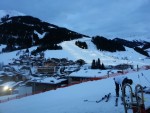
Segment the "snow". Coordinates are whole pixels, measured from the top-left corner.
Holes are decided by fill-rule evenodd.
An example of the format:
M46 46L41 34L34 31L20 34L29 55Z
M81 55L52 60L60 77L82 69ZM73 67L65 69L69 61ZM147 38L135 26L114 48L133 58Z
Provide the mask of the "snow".
M124 111L123 105L119 104L118 103L118 107L114 107L115 101L115 86L113 78L108 78L106 79L96 81L88 82L87 82L72 86L64 88L60 88L56 90L52 90L47 92L31 96L26 97L24 98L11 101L5 103L1 103L0 106L1 113L9 113L11 110L11 113L50 113L100 113L123 113ZM128 78L130 78L134 80L134 84L132 86L134 90L134 88L136 84L141 84L141 82L143 86L149 86L150 84L142 75L141 73L143 73L145 77L150 78L149 76L150 70L145 70L147 71L141 71L133 73L131 73L121 76L128 76ZM91 102L85 102L83 101L87 99L90 100L100 100L100 98L109 92L111 93L111 97L108 103L104 101L99 103ZM145 107L147 108L150 104L150 95L146 94L144 95L145 99ZM140 75L140 79L139 81L138 75ZM120 104L120 100L119 98L119 102ZM8 108L9 105L9 110Z
M103 79L95 81L89 81L63 88L57 88L57 89L34 95L26 97L19 99L13 100L0 104L0 113L124 113L124 106L120 104L121 100L119 97L119 102L118 107L115 107L115 84L112 76L109 78ZM150 60L145 58L147 57L137 53L130 48L126 48L128 51L112 53L104 51L103 52L97 51L95 46L90 42L90 38L83 38L82 41L87 41L89 49L82 49L78 47L74 44L76 40L63 42L60 44L63 48L63 50L48 50L44 53L46 58L66 58L69 60L73 60L84 59L90 66L93 59L97 60L98 58L106 65L115 65L123 63L135 65L134 66L135 69L138 64L140 68L145 65L150 65ZM144 86L150 87L150 75L149 77L150 70L140 69L138 72L129 70L129 73L117 75L120 76L126 76L134 81L132 87L134 92L135 85L140 84ZM83 69L77 72L72 73L70 76L85 76L92 77L94 76L99 77L107 75L108 70L100 71L102 70L91 70L87 68ZM1 63L2 61L5 65L13 61L11 60L20 56L15 55L20 51L14 51L16 52L4 53L0 54ZM84 102L84 100L88 100L95 101L100 100L104 95L110 93L111 95L109 102L103 101L99 103L93 102ZM150 94L144 94L145 106L146 108L150 107ZM49 81L49 78L42 82L46 82ZM28 50L30 51L36 48L35 47ZM116 73L116 70L110 70L115 73ZM128 113L133 113L130 109ZM121 91L120 94L121 96Z
M86 70L83 69L81 70L80 70L76 72L71 73L69 76L80 77L90 77L88 78L92 77L91 78L95 77L102 78L104 76L108 76L108 71L110 71L112 73L117 73L117 70L111 70L113 71L108 70L104 70L102 71L98 69L95 69L94 71L91 69L84 69ZM110 74L110 73L109 72L109 74Z
M8 53L1 53L0 56L1 61L0 62L1 62L5 63L3 64L6 65L11 62L12 62L12 58L18 58L20 56L16 56L17 52L16 50L15 52L11 52L7 54Z
M5 64L3 65L8 65L6 64L11 63L13 62L13 58L18 59L19 57L20 56L16 54L26 51L25 50L27 49L22 49L24 50L19 50L7 53L8 52L4 53L2 53L4 52L0 53L0 60L1 58L0 62L1 64L1 62ZM35 47L30 48L30 51L34 50L38 47L35 46ZM5 45L0 45L0 50L3 50L1 49L5 47ZM1 52L2 51L0 51L0 52Z
M0 86L7 86L11 87L16 83L12 81L13 82L7 82L1 85Z
M68 51L64 50L50 50L52 51L48 50L46 51L45 52L45 57L46 59L51 58L66 58L70 60L75 60L74 56L69 53Z
M38 35L39 39L41 39L45 36L46 32L45 32L42 34L38 33L35 29L34 32L34 33Z
M145 56L141 55L140 54L135 52L133 49L126 47L127 52L115 52L113 53L104 51L102 52L98 51L93 43L92 43L90 38L84 38L80 40L85 41L86 41L88 45L88 49L82 49L78 47L75 45L75 41L78 41L76 40L70 41L66 41L60 44L63 48L63 50L64 50L69 53L69 54L73 56L71 57L77 60L78 59L84 59L87 63L91 63L93 59L97 60L99 57L100 59L104 64L111 65L116 65L121 63L137 65L141 66L144 65L149 65L149 58L147 61L145 58ZM142 58L145 59L145 61L141 61L140 59ZM125 59L126 58L128 59Z
M148 59L146 59L146 57L134 51L133 49L126 47L126 51L124 52L115 52L113 53L105 51L98 51L95 46L91 41L91 38L84 38L79 40L84 41L86 41L88 45L89 48L87 49L82 49L78 47L75 45L75 41L77 41L78 40L69 41L65 41L60 44L62 46L63 50L49 50L45 51L45 58L68 58L66 59L75 61L79 59L84 59L86 63L92 64L91 63L93 59L97 60L99 57L104 64L111 65L115 65L123 63L128 64L134 65L135 66L140 65L138 66L148 65L150 64L150 60ZM3 64L7 64L11 62L12 62L12 58L16 58L20 56L16 56L17 52L20 52L18 51L14 51L16 52L5 53L7 54L3 53L0 56L1 61L5 63ZM37 47L33 47L28 50L30 51L36 48ZM1 45L0 47L0 51L3 47L4 49L4 45Z
M4 44L0 45L0 51L1 53L2 49L6 47L6 45L2 45Z
M61 81L66 81L66 79L62 79L51 77L42 78L40 77L35 77L31 79L33 80L31 81L42 83L55 84L63 82Z

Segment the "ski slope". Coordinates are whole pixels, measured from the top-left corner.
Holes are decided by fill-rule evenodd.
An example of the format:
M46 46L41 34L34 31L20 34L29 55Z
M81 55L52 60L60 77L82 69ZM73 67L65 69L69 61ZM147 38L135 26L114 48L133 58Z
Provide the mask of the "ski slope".
M75 45L75 41L76 41L78 40L74 40L72 41L66 41L61 44L61 45L63 48L63 49L67 51L71 54L72 54L75 59L83 59L88 63L92 63L93 58L94 59L97 60L99 58L107 64L110 65L110 64L114 64L113 61L114 63L115 59L103 54L103 53L97 50L95 46L95 49L94 46L91 42L89 45L91 45L89 49L82 49ZM89 40L90 42L90 39Z
M77 40L83 41L84 41L87 43L88 47L88 49L82 49L75 45L75 41L78 41L76 40L69 41L65 41L59 44L61 45L63 49L61 50L46 50L45 53L45 57L46 59L51 58L68 58L66 59L75 61L79 59L83 59L86 63L91 64L93 60L97 60L99 57L102 63L103 61L104 65L116 65L125 63L126 64L130 64L134 66L140 65L138 66L148 65L150 64L150 60L144 56L134 51L133 49L129 48L126 47L126 51L124 51L118 52L120 51L114 52L100 51L96 49L96 46L91 42L91 38L82 38L84 39L79 39ZM13 58L18 58L19 56L15 55L19 52L18 51L14 51L14 52L5 53L1 53L0 56L0 62L3 62L5 65L11 62ZM32 47L28 50L31 51L37 48L36 47ZM5 46L5 45L1 45L0 48L0 52ZM24 51L26 50L21 50Z
M101 61L106 65L114 65L121 64L126 63L124 64L140 65L140 66L144 65L148 65L150 64L149 59L147 61L145 58L146 57L134 51L133 49L129 48L126 47L126 51L117 52L113 52L101 51L97 50L94 44L92 43L90 38L82 38L84 39L80 39L80 41L85 41L87 43L88 47L88 49L82 49L75 45L75 41L78 41L76 40L70 41L66 41L60 44L63 48L63 50L64 50L70 54L71 54L73 58L78 59L83 59L88 63L92 63L93 58L94 59L97 60L99 57ZM144 62L143 58L144 59L146 60Z

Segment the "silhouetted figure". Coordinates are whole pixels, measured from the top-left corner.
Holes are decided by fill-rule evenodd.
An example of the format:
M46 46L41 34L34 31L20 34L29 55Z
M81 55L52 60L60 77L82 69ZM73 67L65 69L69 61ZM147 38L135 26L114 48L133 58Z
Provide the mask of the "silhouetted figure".
M114 77L115 85L116 87L115 91L116 89L116 97L119 97L119 85L121 89L122 91L122 87L126 84L127 84L127 83L131 85L133 83L132 79L129 79L125 76L117 76L119 77Z

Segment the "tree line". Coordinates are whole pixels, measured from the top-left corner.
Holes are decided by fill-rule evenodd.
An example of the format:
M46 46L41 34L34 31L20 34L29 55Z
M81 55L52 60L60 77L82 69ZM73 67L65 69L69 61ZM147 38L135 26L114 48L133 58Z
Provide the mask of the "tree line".
M88 47L86 43L87 42L76 41L75 44L76 45L81 48L84 49L88 49Z
M115 52L118 51L125 51L125 47L117 41L108 39L102 36L95 36L97 37L92 37L92 41L96 46L98 50L103 51Z
M105 68L104 64L102 63L101 62L99 58L97 60L93 59L91 66L91 69L100 69L104 70Z

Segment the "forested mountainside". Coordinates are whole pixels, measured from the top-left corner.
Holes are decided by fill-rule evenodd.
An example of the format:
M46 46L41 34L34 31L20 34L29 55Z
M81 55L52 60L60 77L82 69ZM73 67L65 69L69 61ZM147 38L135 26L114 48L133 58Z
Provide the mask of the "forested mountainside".
M86 37L85 35L69 30L70 29L60 27L46 22L44 22L37 18L30 16L20 16L10 17L9 19L9 15L4 16L6 17L1 18L0 27L0 44L8 45L3 50L3 52L17 50L27 48L34 46L39 46L39 50L54 49L61 49L61 47L57 46L57 44L63 41L64 41L81 38L84 37L82 36Z
M55 50L62 49L62 47L58 44L64 41L67 41L75 39L79 39L84 37L88 37L92 39L91 40L96 46L98 50L103 51L115 52L118 51L125 51L125 46L128 47L133 48L135 51L140 53L146 56L150 56L149 55L146 50L146 49L150 48L150 42L136 40L130 41L120 38L108 39L107 37L101 36L96 36L90 37L74 31L70 30L66 28L60 27L56 25L45 22L37 18L30 16L15 16L9 17L9 15L5 15L7 16L2 17L0 23L0 44L6 45L2 50L2 52L8 52L16 50L25 49L29 48L33 46L37 46L36 50L32 51L32 55L42 51L49 50ZM84 49L88 49L86 42L83 43L79 41L75 44L80 47Z

